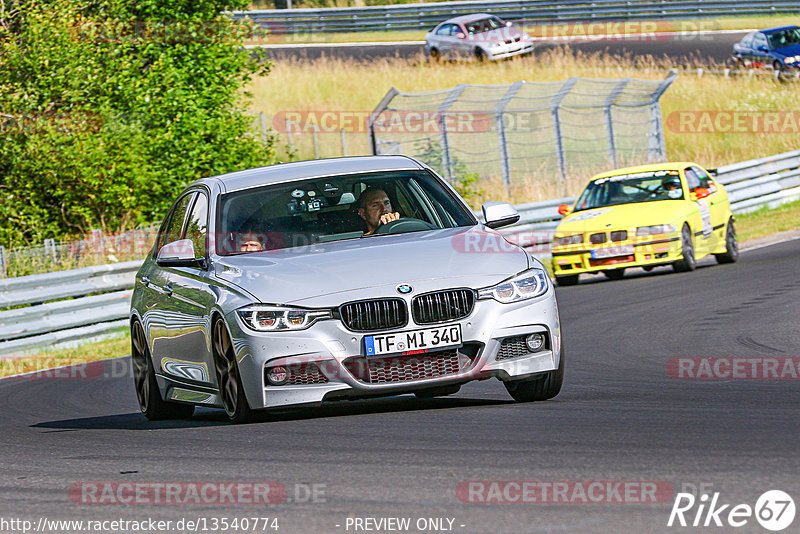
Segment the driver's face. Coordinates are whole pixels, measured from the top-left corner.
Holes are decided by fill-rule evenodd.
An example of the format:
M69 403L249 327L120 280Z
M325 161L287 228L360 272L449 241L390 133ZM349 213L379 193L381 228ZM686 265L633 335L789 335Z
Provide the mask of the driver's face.
M386 193L380 190L376 190L368 194L363 208L359 208L359 214L366 222L370 229L376 229L380 224L380 217L385 214L392 212L392 208L391 203Z

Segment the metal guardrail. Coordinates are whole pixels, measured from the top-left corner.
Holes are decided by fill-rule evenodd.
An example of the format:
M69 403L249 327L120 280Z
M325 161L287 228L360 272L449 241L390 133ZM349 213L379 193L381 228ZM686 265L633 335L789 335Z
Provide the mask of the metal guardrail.
M0 280L0 311L0 337L0 358L86 340L127 326L130 298L140 260L122 263ZM717 180L725 186L735 213L745 213L765 206L774 207L788 201L800 199L800 150L717 168ZM547 254L551 238L561 216L557 211L559 204L575 202L575 197L517 205L521 220L516 225L500 230L505 236L537 254Z
M319 33L426 29L454 16L487 11L508 20L519 21L525 24L556 24L585 22L688 19L729 16L798 13L800 9L796 0L750 0L746 2L731 0L591 0L566 0L556 3L544 0L477 2L471 1L389 5L358 8L337 8L237 11L231 13L235 19L249 19L274 34Z

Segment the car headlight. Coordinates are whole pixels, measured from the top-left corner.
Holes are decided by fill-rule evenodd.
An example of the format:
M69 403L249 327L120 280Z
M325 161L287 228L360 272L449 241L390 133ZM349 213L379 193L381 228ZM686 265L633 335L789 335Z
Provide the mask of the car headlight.
M314 310L263 305L251 305L237 310L238 315L249 328L258 331L272 331L303 330L320 320L333 318L332 310Z
M575 234L568 236L556 236L553 241L553 246L564 246L576 244L581 244L583 241L583 234Z
M674 225L668 224L664 224L660 225L656 225L640 227L637 228L637 236L646 236L664 234L673 233L677 231L677 229Z
M493 299L502 303L510 303L529 299L537 297L543 294L548 290L549 284L549 277L545 271L539 268L533 268L511 279L491 287L480 289L478 292L478 299Z

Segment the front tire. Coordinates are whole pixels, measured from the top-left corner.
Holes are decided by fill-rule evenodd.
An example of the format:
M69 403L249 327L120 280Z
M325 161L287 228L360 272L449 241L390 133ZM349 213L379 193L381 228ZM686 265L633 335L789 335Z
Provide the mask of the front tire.
M438 63L440 62L442 58L441 53L437 48L433 48L430 50L429 61L433 63Z
M738 260L739 254L738 240L735 229L733 219L728 221L726 232L726 251L722 254L715 254L715 258L719 264L723 264L734 263Z
M558 395L563 384L565 362L563 346L563 341L562 346L559 363L557 369L543 373L535 378L509 381L504 382L504 386L515 401L520 402L527 402L542 401L550 399Z
M478 62L483 63L487 61L488 61L488 57L486 53L483 49L479 48L475 48L475 56Z
M676 272L687 272L694 271L696 267L696 261L694 248L692 231L687 223L684 223L681 236L682 250L682 259L673 263L673 267Z
M141 411L148 420L188 419L194 414L194 405L183 404L165 401L162 399L155 376L155 372L144 332L140 322L135 320L131 330L133 374L137 397Z
M232 423L244 423L252 420L254 413L247 402L232 344L224 320L219 317L214 324L214 335L213 348L215 368L219 386L219 392L226 414Z

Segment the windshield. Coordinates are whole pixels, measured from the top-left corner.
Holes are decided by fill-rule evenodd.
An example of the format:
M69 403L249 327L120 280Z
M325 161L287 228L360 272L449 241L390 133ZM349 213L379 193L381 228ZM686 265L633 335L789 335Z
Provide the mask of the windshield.
M333 176L278 184L229 193L220 197L217 220L217 254L228 255L282 249L355 238L475 225L476 221L467 208L433 176L425 171L392 171L388 172Z
M576 203L574 211L579 211L601 207L632 203L683 199L683 194L678 171L658 171L652 172L622 175L599 179L591 182L583 192Z
M788 29L776 32L768 35L770 49L778 49L793 45L800 44L800 28L795 28L793 29Z
M481 19L474 21L465 24L468 34L472 35L486 32L500 28L504 26L503 22L498 17L488 17L490 18Z

